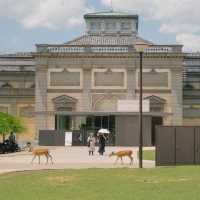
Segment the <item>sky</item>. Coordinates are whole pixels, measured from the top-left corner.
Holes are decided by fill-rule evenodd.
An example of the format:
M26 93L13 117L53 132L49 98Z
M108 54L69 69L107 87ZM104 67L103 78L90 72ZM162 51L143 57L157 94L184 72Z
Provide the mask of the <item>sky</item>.
M47 43L50 44L61 44L77 37L83 34L85 30L83 16L86 13L100 11L107 11L111 9L111 0L0 0L0 53L22 52L29 51L35 51L35 44ZM131 13L139 15L139 35L146 39L158 44L184 44L184 51L192 52L200 51L200 11L199 13L200 4L200 0L112 0L112 4L114 11L127 11Z

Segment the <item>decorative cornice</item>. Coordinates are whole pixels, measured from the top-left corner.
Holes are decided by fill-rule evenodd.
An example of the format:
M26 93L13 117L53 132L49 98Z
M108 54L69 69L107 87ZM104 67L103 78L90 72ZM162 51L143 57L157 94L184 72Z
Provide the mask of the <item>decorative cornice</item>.
M83 91L83 89L47 89L47 93L82 93Z
M127 89L91 89L91 91L90 89L91 93L96 93L94 94L101 93L126 93L127 91Z
M143 89L143 93L151 93L149 94L154 93L171 93L171 90L169 89ZM135 92L138 93L139 93L139 89L136 89Z
M35 57L44 58L138 58L139 60L139 54L136 52L132 52L134 53L35 53ZM147 58L184 58L184 54L182 53L144 53L143 56L144 59Z

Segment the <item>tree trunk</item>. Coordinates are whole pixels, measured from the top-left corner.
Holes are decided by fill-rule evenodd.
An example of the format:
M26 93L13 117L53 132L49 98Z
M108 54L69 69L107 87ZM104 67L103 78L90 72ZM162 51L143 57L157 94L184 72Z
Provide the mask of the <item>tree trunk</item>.
M3 143L5 140L5 134L3 134Z

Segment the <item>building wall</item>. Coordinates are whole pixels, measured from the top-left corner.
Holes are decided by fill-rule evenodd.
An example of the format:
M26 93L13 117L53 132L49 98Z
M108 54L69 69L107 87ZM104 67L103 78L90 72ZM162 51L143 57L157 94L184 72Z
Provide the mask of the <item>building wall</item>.
M10 97L12 96L2 97L1 95L0 100L0 112L5 112L17 117L21 120L25 127L25 131L17 136L17 139L24 140L34 140L35 138L36 133L35 126L35 117L34 113L35 109L35 101L34 97Z
M139 117L137 116L117 116L116 119L116 146L138 146L139 142ZM144 116L143 119L143 145L146 146L151 146L151 125L152 127L151 120L151 116Z
M137 72L139 65L139 59L137 55L131 54L123 55L119 53L111 54L101 53L103 54L94 54L86 53L81 55L77 53L72 55L67 53L53 54L36 56L35 59L31 58L26 59L22 58L7 58L6 63L10 65L15 63L14 68L5 74L5 69L9 69L5 65L1 66L1 62L5 64L0 58L0 68L4 69L0 73L1 80L0 87L8 82L13 88L1 88L0 95L0 110L6 112L10 113L21 118L23 122L27 125L27 130L28 134L23 134L19 137L23 139L32 139L36 137L39 129L55 129L55 115L47 115L46 111L55 111L53 99L64 94L77 100L75 111L109 111L116 111L117 100L126 99L138 99ZM151 88L144 88L144 97L154 95L166 100L164 111L169 114L164 117L164 124L169 125L174 124L178 125L182 123L182 81L181 77L182 71L182 56L178 54L171 55L155 53L153 54L145 55L143 61L143 68L149 70L156 69L169 70L171 75L170 80L171 88L167 89ZM77 69L82 71L81 86L77 88L73 87L59 88L49 88L48 83L48 69ZM110 80L110 86L94 87L93 76L95 70L105 71L113 73L119 71L125 72L125 82L123 86L119 87L112 84L112 80ZM20 116L19 108L25 109L30 106L35 107L35 116ZM25 68L20 66L25 64Z
M16 136L19 140L31 140L35 139L36 130L35 129L35 114L34 116L35 106L35 65L34 58L30 54L26 53L24 54L14 55L6 55L0 56L0 112L5 112L15 116L19 118L25 126L26 130L22 133Z
M113 111L117 111L116 106L117 100L124 99L138 99L137 73L137 69L139 65L139 60L137 55L129 55L123 56L119 54L114 54L111 56L107 54L102 55L85 53L86 54L80 56L78 53L72 57L68 53L60 55L56 55L52 54L48 56L36 58L37 62L36 71L36 105L37 125L37 129L54 129L53 121L55 121L54 116L46 116L44 111L55 111L53 100L55 98L64 95L77 99L75 111L108 111L108 107ZM165 113L170 114L164 117L164 124L169 125L173 124L178 125L182 125L182 55L176 54L171 56L166 54L160 54L151 54L144 56L143 68L149 70L157 70L159 75L159 70L169 71L169 82L167 88L160 88L159 83L152 88L144 88L144 97L154 95L166 100L164 109ZM59 86L53 87L48 85L49 74L48 70L58 69L70 71L81 70L80 87L68 86ZM94 86L93 74L95 69L107 73L113 73L117 70L124 70L125 74L124 78L126 83L121 87L112 86L112 78L109 86Z
M36 132L38 133L39 130L43 130L47 129L47 119L46 114L44 114L47 110L47 100L46 96L47 90L47 63L46 59L37 59L36 62L36 70L35 79L36 83L35 94L35 107L36 115L35 113L36 119ZM38 137L38 135L35 136Z
M183 88L183 107L184 121L184 125L200 125L200 56L199 52L194 54L186 54L185 58L184 59L184 74L183 79L184 83Z

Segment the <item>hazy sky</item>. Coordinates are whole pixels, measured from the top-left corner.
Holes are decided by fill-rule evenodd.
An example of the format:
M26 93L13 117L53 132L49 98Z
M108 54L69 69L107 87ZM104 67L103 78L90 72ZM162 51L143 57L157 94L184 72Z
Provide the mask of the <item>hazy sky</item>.
M35 43L62 43L72 39L84 33L84 25L83 14L96 11L109 10L111 0L0 0L0 22L1 26L0 31L0 53L6 52L27 51L35 51ZM128 11L140 15L139 30L139 35L156 43L163 44L178 43L183 44L186 51L200 51L200 1L198 0L113 0L113 6L114 10Z

